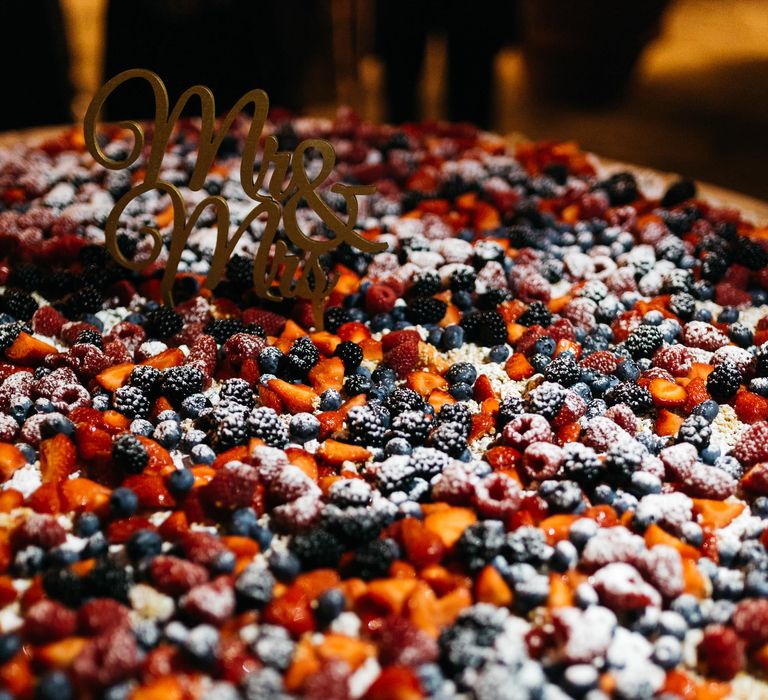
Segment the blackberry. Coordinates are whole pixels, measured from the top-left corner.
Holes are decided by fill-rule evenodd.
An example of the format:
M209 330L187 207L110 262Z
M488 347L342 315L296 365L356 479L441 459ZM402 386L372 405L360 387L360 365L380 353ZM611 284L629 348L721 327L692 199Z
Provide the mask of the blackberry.
M440 423L430 436L430 444L435 448L453 457L457 457L463 453L467 448L467 441L462 423L454 422Z
M103 340L101 335L97 330L87 329L79 333L76 338L74 344L89 344L103 350Z
M646 411L650 409L653 403L651 394L647 389L631 382L623 382L609 389L605 393L605 400L610 405L614 405L620 403L625 403L636 413Z
M200 369L193 365L181 365L164 371L161 391L167 398L176 403L180 403L184 399L191 395L202 391L204 379L204 375Z
M418 411L406 411L394 417L391 423L391 428L392 436L388 438L399 437L405 438L412 445L421 444L426 440L432 427L432 421L430 417L423 413Z
M741 373L736 365L730 362L723 362L715 367L709 375L707 379L707 390L713 399L721 403L729 400L735 395L743 379Z
M565 480L545 480L540 485L538 492L539 496L545 500L549 508L551 513L570 513L578 509L582 503L582 492L580 487L575 481Z
M245 327L241 320L234 318L229 318L225 319L218 319L210 321L204 328L205 333L212 336L216 341L220 345L224 344L230 337L245 330Z
M245 411L235 411L223 412L219 411L216 419L215 426L211 438L213 445L222 451L226 450L245 443L248 436L249 423L245 419ZM273 446L282 447L288 439L286 434L286 439L282 444ZM263 438L268 444L272 444L269 440Z
M83 583L86 593L92 597L109 597L124 603L128 602L128 592L132 584L132 569L109 559L100 559L84 578Z
M293 344L286 357L287 365L291 374L299 378L303 377L316 365L320 358L319 352L317 348L308 336L303 336L296 339Z
M16 288L9 288L4 293L2 299L2 310L18 320L27 321L31 319L33 314L38 309L38 304L28 291Z
M604 465L609 474L613 474L621 479L629 479L633 473L639 470L647 453L646 449L638 442L634 440L611 445L606 453Z
M8 283L10 287L15 287L30 292L39 288L43 278L41 271L36 265L26 263L15 266L11 271Z
M683 178L671 184L666 191L661 201L661 206L665 208L671 208L696 197L696 183L688 178Z
M221 399L234 402L251 409L254 405L254 399L253 390L246 380L239 378L230 378L223 383L221 387L220 394Z
M511 298L511 294L507 289L499 288L493 288L488 290L488 291L478 295L476 304L479 309L484 310L495 310L501 304Z
M71 313L75 315L86 313L95 313L101 309L103 301L102 294L93 286L88 285L82 287L71 294L67 302L67 306Z
M519 323L526 326L539 325L543 327L547 327L551 325L552 319L551 313L545 304L539 301L533 301L519 319Z
M117 244L121 253L127 260L131 260L137 252L138 246L138 239L131 236L124 232L122 232L117 234Z
M128 385L119 388L115 391L114 400L114 406L117 411L130 418L142 418L147 416L150 410L150 400L139 388Z
M354 545L369 542L378 537L383 527L390 522L391 518L387 516L382 509L366 505L359 506L341 507L334 504L326 504L321 514L321 525L343 542Z
M363 357L363 352L359 345L351 341L342 341L336 348L334 352L335 356L340 358L343 362L346 374L350 374L356 370L362 361Z
M131 371L129 378L129 384L139 389L145 394L150 397L155 396L160 390L163 379L163 375L161 371L153 367L146 365L136 365Z
M749 239L743 236L739 236L734 242L732 248L734 262L755 271L762 269L768 265L768 254L760 244Z
M409 458L408 464L415 475L428 480L441 473L450 464L451 458L442 451L429 447L416 447Z
M560 410L565 400L566 394L566 390L559 384L547 381L545 381L528 393L527 399L528 409L530 413L537 413L550 420L554 418Z
M481 328L481 312L472 312L463 314L459 325L464 329L467 342L478 342ZM506 343L506 337L504 341Z
M368 394L372 388L372 384L369 378L364 375L355 374L348 377L345 382L343 387L346 394L350 397L362 394Z
M125 433L116 438L112 447L112 457L115 463L127 473L134 474L138 474L142 472L149 462L149 456L147 450L137 437L129 433Z
M239 254L235 254L227 261L226 270L228 280L238 287L244 289L250 289L253 285L253 272L254 264L253 259Z
M270 446L281 448L285 446L288 441L289 437L288 429L280 419L277 413L272 408L266 407L256 407L250 413L246 421L249 434L253 437L259 438L265 441Z
M399 548L393 539L377 539L365 545L354 553L353 557L348 566L351 574L366 581L387 576L390 566L398 558Z
M421 296L413 299L408 305L406 309L406 317L413 325L438 323L445 315L447 308L447 304L443 301L433 297Z
M639 198L639 194L637 182L635 176L628 172L620 172L612 175L601 184L608 195L612 206L621 206L630 204Z
M495 310L480 312L478 320L479 327L476 342L483 346L488 347L505 343L507 342L507 326L502 314Z
M656 350L663 344L663 336L657 327L649 325L640 325L630 333L625 342L625 346L634 359L646 357L651 357Z
M729 264L727 259L717 252L712 252L705 255L701 267L701 274L703 279L714 284L720 281L727 271Z
M696 308L696 303L694 297L685 292L679 292L672 295L669 302L669 310L684 321L688 321L692 319Z
M548 545L543 531L533 526L523 526L511 532L507 533L502 551L503 555L512 563L528 563L535 567L545 564L551 556L552 548Z
M573 479L582 484L589 484L594 483L602 472L603 466L601 461L593 449L578 442L569 442L564 447L564 459L563 468L565 473L569 478Z
M390 415L388 410L380 404L372 402L368 404L352 408L347 415L347 424L350 436L355 443L360 445L378 447L382 446L390 423Z
M465 436L469 435L472 425L472 416L468 406L462 403L457 403L453 404L444 404L441 408L437 415L437 419L440 424L447 423L458 423L462 428Z
M44 572L42 576L42 586L47 596L54 600L62 603L71 608L77 608L81 603L83 598L84 590L83 580L69 568L51 568Z
M302 533L294 536L288 547L299 560L304 570L309 570L317 568L332 568L337 566L344 551L344 547L340 540L326 530L319 528L315 528L306 533Z
M760 349L756 356L756 363L755 372L758 377L768 377L768 348L764 349ZM2 339L2 329L6 326L0 326L0 348L3 344Z
M145 328L149 337L161 339L167 338L174 335L182 330L184 324L183 317L168 306L162 306L148 314Z
M449 278L449 286L452 291L474 291L477 276L473 268L464 265L453 270Z
M470 669L478 669L498 656L494 647L496 639L502 634L509 614L507 610L485 603L478 603L462 611L453 625L445 627L440 634L439 642L442 664L453 672L460 673ZM496 697L491 693L483 694L483 698Z
M389 411L390 415L394 416L406 411L424 411L426 408L426 404L416 391L408 388L400 388L394 390L386 399L383 405Z
M708 446L712 435L712 429L709 421L704 416L698 415L689 415L684 421L679 429L677 438L678 442L686 442L691 444L699 451Z
M331 333L336 333L342 325L353 320L348 309L339 306L326 309L324 316L324 322L325 330Z
M21 332L26 332L30 328L22 322L0 323L0 350L5 350L13 344Z
M553 361L548 364L544 370L544 376L548 382L555 382L567 388L580 380L582 370L571 353L560 353Z
M455 545L455 553L459 560L465 563L470 572L475 573L479 571L492 561L500 553L505 541L505 529L503 523L497 520L485 520L473 524L465 529Z
M501 400L497 417L497 422L499 429L508 423L516 416L524 413L524 406L521 398L512 394L509 394Z
M442 287L440 276L434 270L424 270L414 275L409 291L412 295L419 296L431 296L441 291Z

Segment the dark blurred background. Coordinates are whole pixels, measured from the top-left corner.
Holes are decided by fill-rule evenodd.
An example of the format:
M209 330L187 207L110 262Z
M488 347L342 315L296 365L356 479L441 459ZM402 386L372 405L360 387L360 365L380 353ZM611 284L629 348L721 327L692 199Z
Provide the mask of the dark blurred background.
M251 87L266 88L274 105L307 114L332 116L339 105L352 105L367 120L400 122L421 119L461 119L504 133L519 132L533 138L571 139L604 156L680 173L768 199L768 0L753 0L391 0L110 0L30 0L0 3L0 58L9 69L5 72L0 131L80 120L95 89L107 78L126 68L145 67L159 72L173 98L194 83L210 85L223 111ZM124 92L110 103L110 118L151 116L148 91Z

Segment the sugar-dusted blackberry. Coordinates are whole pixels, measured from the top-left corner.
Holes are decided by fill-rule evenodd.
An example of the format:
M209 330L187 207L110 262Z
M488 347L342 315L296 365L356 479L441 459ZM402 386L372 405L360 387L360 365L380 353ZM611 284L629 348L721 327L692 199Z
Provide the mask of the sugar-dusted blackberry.
M342 360L346 373L351 374L359 366L363 359L363 352L359 345L351 341L343 341L335 348L334 355Z
M268 407L257 407L252 410L247 418L247 425L249 434L253 437L259 438L265 441L268 445L281 448L285 446L288 441L289 437L288 429L273 409Z
M0 324L0 350L5 350L13 344L21 332L27 332L31 330L25 323L19 321Z
M455 553L459 561L463 562L472 573L478 572L499 554L505 542L505 531L504 524L497 520L485 520L473 524L465 529L455 546Z
M473 268L469 266L462 266L454 269L449 276L449 286L452 291L474 291L477 276Z
M352 408L347 415L347 425L350 436L355 443L360 445L378 447L383 445L390 423L390 413L382 404L371 402L365 405Z
M711 394L712 398L721 403L727 401L735 395L743 379L741 372L735 364L731 362L724 362L717 365L707 378L707 391Z
M325 330L331 333L336 333L341 326L353 320L349 310L341 306L327 308L324 314L324 322Z
M560 384L549 381L545 381L529 392L527 396L527 403L528 411L532 413L537 413L543 416L549 420L553 419L559 412L566 398L566 391Z
M413 276L409 290L410 294L414 296L431 296L441 291L442 287L440 276L433 270L421 270Z
M677 438L678 442L686 442L692 444L696 449L700 451L709 445L712 433L711 423L704 416L691 414L685 419L678 432Z
M486 347L490 347L501 344L506 343L508 337L507 324L500 312L493 310L480 312L478 320L479 326L476 343Z
M538 493L541 498L544 499L549 507L550 512L555 513L571 513L578 509L583 504L583 494L577 482L565 479L557 480L553 479L549 479L542 482L539 487Z
M604 395L606 402L610 405L614 405L620 403L625 403L636 413L647 411L652 407L653 403L652 397L648 389L632 382L622 382L611 388Z
M172 401L179 403L185 398L202 390L204 381L204 376L201 370L197 367L193 365L182 365L165 370L163 375L163 379L161 388L162 394Z
M469 435L472 425L472 415L467 405L459 402L454 404L444 404L441 408L437 415L437 420L440 424L449 422L456 423L462 426L465 436Z
M507 424L516 416L524 413L524 405L521 398L513 394L509 394L500 401L497 419L498 428L500 428Z
M220 397L221 399L235 402L251 409L254 404L254 396L252 388L245 379L237 378L231 378L224 381L220 390Z
M149 337L161 339L167 338L174 335L182 330L184 324L182 316L176 312L172 308L165 306L161 306L148 314L145 328Z
M352 374L345 380L343 388L345 393L350 397L356 396L362 394L368 394L371 392L372 386L371 380L366 376L362 374Z
M399 548L393 539L377 539L366 544L355 552L348 566L350 574L368 581L373 579L386 577L392 564L397 558L399 554Z
M702 278L712 283L716 283L721 280L728 268L729 264L727 259L722 255L716 252L712 252L705 255L702 261L701 270Z
M319 351L312 341L308 336L303 336L296 339L292 345L286 357L287 366L292 375L298 377L303 377L316 365L320 358Z
M451 462L451 458L443 451L430 447L416 447L410 456L408 462L415 475L428 480L441 473Z
M138 474L142 472L148 463L149 457L147 450L134 434L124 433L115 439L112 446L112 457L115 463L127 473L132 474Z
M442 300L426 296L420 296L412 299L406 308L406 318L413 324L425 324L438 323L445 315L447 308L447 304Z
M150 398L135 386L127 385L119 388L115 391L114 400L114 406L117 411L130 418L142 418L148 416L150 409Z
M2 309L5 313L9 314L18 320L27 321L31 319L33 314L38 309L38 304L28 291L17 288L8 288L4 293L2 297Z
M612 206L621 206L630 204L639 198L640 196L636 179L632 173L626 172L620 172L612 175L606 180L601 185L608 195Z
M420 411L406 411L392 418L391 425L391 429L392 437L401 437L405 439L412 445L422 444L427 438L432 427L432 421L430 416Z
M455 422L446 422L438 425L431 435L429 439L431 446L453 457L457 457L463 453L467 448L467 439L464 431L464 427L461 423Z
M495 310L501 304L511 298L511 294L508 289L500 288L492 288L487 291L477 296L476 305L480 310Z
M218 450L223 451L245 443L249 433L254 434L250 427L250 422L246 420L245 411L236 410L226 411L220 408L216 413L216 419L211 434L211 442ZM282 447L288 439L286 434L286 440L275 446ZM263 438L267 444L272 444L269 439Z
M299 560L304 570L309 570L317 568L331 568L337 566L345 548L339 539L323 528L315 528L307 532L295 535L289 543L289 548Z
M461 673L468 669L479 669L497 656L494 647L495 641L503 632L509 613L506 609L485 603L479 603L463 610L453 624L444 628L439 636L439 644L441 655L441 665L455 673ZM500 697L500 693L495 694L489 688L488 693L483 693L482 698Z
M568 387L580 380L582 370L571 353L562 352L553 361L548 364L544 370L544 376L548 382L555 382L560 384L565 387Z
M163 379L163 375L161 371L153 367L146 365L136 365L131 371L129 378L129 384L139 389L149 397L153 397L159 392Z
M679 292L672 295L669 302L669 310L684 321L692 320L696 307L696 303L694 297L685 292Z
M250 289L253 285L253 273L254 263L252 258L238 254L234 254L228 261L226 267L227 278L236 286L243 289Z
M93 286L88 285L80 288L70 295L67 301L67 309L74 315L78 315L84 313L95 313L101 309L103 302L103 298L101 292Z
M582 484L590 484L595 482L603 471L603 464L594 449L578 442L570 442L565 444L564 449L564 457L563 468L566 475L570 478Z
M384 404L385 408L389 411L390 415L394 416L405 411L424 411L426 408L426 404L416 391L408 388L397 388L385 399Z
M101 335L98 331L91 329L86 329L77 334L74 344L89 344L99 348L99 349L103 349L103 340Z
M638 441L632 440L610 445L605 455L604 467L607 471L608 475L621 480L629 479L633 473L639 470L642 464L643 460L647 455L647 451Z
M128 260L132 260L138 249L138 238L131 235L126 232L121 232L117 234L117 246L123 256Z
M232 318L220 319L211 320L204 328L205 333L212 336L216 341L220 345L224 344L230 337L245 330L245 326L240 319Z
M647 325L640 325L630 333L625 342L625 347L635 359L646 357L651 357L656 350L663 344L663 337L657 326Z
M551 313L545 304L539 301L533 301L519 319L519 323L526 326L539 325L545 327L551 326L552 318Z

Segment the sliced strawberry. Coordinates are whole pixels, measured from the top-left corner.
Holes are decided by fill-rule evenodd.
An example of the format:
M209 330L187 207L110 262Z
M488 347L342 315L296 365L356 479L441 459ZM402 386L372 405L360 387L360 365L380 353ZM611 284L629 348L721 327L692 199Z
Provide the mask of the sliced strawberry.
M77 456L77 449L72 441L64 433L59 433L53 437L40 442L40 461L42 478L44 482L60 483L75 471Z
M662 378L656 378L651 380L648 387L655 405L667 408L679 407L686 403L687 394L685 389L679 385Z
M292 384L277 378L269 381L269 389L277 395L284 406L292 414L303 412L313 412L318 400L318 396L311 386Z

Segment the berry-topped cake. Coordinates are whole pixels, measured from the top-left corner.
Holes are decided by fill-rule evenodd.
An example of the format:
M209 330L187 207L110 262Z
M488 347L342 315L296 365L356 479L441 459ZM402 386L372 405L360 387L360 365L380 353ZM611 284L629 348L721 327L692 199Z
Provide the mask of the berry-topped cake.
M265 300L254 292L254 263L264 229L239 178L248 121L237 119L201 189L190 186L201 131L194 119L176 125L158 175L179 189L190 209L209 194L227 200L233 226L248 223L215 285L207 285L217 239L213 215L201 213L177 264L172 307L162 293L174 214L167 191L151 189L122 208L115 242L126 268L104 246L110 212L143 176L147 153L125 170L110 171L94 162L79 131L0 150L0 699L211 700L419 700L606 700L767 698L768 642L768 232L736 211L702 200L690 180L654 188L628 171L611 172L570 144L509 145L499 137L459 125L372 126L343 111L335 121L300 119L269 122L264 129L287 151L306 138L328 139L338 159L318 197L343 220L351 212L334 184L375 185L375 194L360 198L356 233L384 250L367 253L345 242L319 257L322 268L335 281L318 329L309 299ZM115 126L100 129L101 150L118 161L133 150L135 134ZM295 213L311 235L334 237L313 208L300 204ZM147 226L166 238L158 254ZM306 149L303 164L312 173L316 154Z

